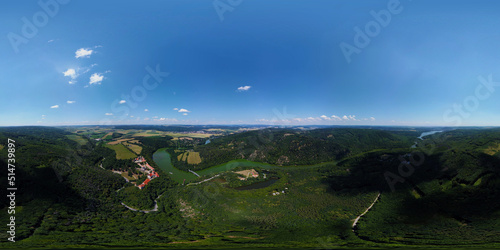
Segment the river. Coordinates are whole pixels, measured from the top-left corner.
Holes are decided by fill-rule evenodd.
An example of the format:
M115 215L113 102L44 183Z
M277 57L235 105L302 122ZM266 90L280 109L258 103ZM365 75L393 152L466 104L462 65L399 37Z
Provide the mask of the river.
M237 167L260 167L266 169L302 169L319 167L327 164L331 164L333 162L329 162L312 165L300 166L276 166L268 164L256 162L241 159L237 160L230 161L226 163L201 170L195 172L202 176L218 173L231 170ZM184 180L189 181L197 179L198 177L191 173L180 170L174 167L171 161L171 156L166 150L166 148L162 148L153 153L153 159L158 166L173 179L182 184Z
M431 135L437 133L444 132L442 131L427 131L429 132L425 132L421 133L421 134L418 138L418 139L423 140L423 137ZM416 148L416 147L418 143L418 141L416 141L414 145L411 146L411 148Z

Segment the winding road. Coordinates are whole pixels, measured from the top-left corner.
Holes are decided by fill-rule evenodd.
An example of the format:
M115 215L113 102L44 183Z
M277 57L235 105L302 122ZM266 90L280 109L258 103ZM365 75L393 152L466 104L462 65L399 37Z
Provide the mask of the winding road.
M157 201L163 194L159 195L154 201L154 208L151 210L141 210L133 208L129 206L122 202L120 202L121 204L122 205L129 209L129 210L139 212L147 213L154 212L158 211L158 206Z

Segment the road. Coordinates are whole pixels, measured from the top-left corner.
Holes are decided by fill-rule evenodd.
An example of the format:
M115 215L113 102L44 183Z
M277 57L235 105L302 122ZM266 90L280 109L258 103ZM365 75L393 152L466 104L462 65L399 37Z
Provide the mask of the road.
M161 196L158 196L156 200L154 202L154 208L151 210L139 210L128 206L122 202L120 203L124 206L130 210L135 211L146 213L154 212L158 211L158 207L157 200L163 195L159 195Z
M355 219L352 225L352 229L353 233L355 231L355 227L361 217L363 216L372 208L379 198L381 193L379 192L377 196L371 205L360 215Z

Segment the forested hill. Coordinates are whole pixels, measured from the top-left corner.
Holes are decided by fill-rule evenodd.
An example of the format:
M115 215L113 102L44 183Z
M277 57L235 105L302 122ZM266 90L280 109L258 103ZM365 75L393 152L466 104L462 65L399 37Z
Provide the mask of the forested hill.
M352 155L375 149L407 148L411 146L420 132L414 131L390 131L366 129L340 128L327 128L306 131L291 129L269 129L245 132L214 139L209 144L197 146L195 150L199 152L203 162L196 167L198 169L224 163L230 160L242 159L284 166L291 165L313 164L337 160Z

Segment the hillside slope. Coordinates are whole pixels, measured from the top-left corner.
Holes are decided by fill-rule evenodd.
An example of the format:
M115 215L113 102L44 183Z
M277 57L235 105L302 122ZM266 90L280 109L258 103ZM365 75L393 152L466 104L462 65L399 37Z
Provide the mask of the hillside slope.
M195 151L199 152L203 162L197 165L196 170L220 164L236 159L243 159L283 166L314 164L338 160L356 154L376 149L406 148L411 146L415 137L419 135L419 132L400 132L365 129L335 128L329 128L306 131L287 129L268 129L241 133L213 139L211 143L195 147ZM175 166L183 167L182 163Z

